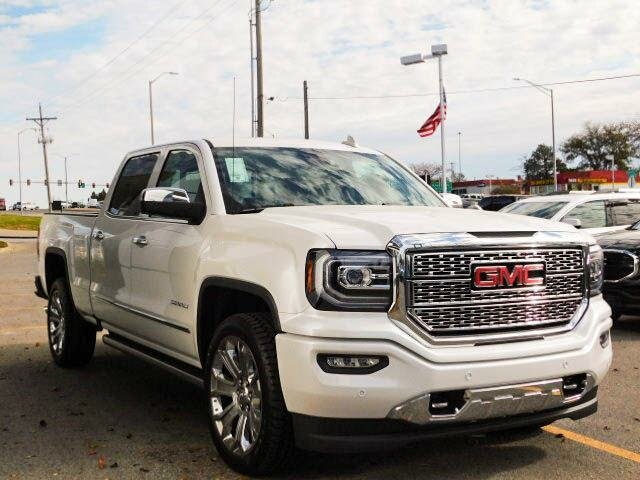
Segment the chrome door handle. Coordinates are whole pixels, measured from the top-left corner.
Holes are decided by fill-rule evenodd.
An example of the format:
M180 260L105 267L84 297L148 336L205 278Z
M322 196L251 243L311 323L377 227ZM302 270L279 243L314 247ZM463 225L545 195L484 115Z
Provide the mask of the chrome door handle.
M132 242L137 245L141 246L145 246L149 243L148 242L145 236L140 236L138 237L133 237Z
M103 240L105 236L103 232L99 230L94 232L93 237L96 240Z

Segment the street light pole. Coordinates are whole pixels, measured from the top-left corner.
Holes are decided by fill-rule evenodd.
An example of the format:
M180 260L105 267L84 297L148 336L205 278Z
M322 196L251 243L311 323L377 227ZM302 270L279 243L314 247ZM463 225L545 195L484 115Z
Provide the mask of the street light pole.
M522 81L532 86L544 94L550 97L551 115L552 139L553 161L553 169L554 187L554 191L558 191L557 170L556 145L555 134L555 117L554 98L554 94L553 89L548 88L530 81L526 79L516 77L512 80L518 81Z
M441 187L442 193L447 193L446 174L445 134L445 115L443 78L442 63L442 57L448 53L447 44L431 45L431 54L417 54L406 56L401 58L401 63L406 66L424 62L428 59L434 58L438 58L439 87L440 107L441 149L441 166L442 170L441 183Z
M151 143L153 145L155 145L154 122L153 105L153 100L152 87L154 83L164 75L179 75L175 72L163 72L153 79L148 82L149 98L150 123Z
M21 206L20 212L22 212L22 192L21 169L21 152L20 135L29 130L36 132L36 128L28 127L18 132L17 136L18 158L18 175L19 197L19 202Z

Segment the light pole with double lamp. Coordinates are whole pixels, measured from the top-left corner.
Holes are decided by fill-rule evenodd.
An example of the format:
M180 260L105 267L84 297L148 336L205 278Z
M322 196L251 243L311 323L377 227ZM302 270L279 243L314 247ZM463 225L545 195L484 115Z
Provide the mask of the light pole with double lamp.
M178 75L178 73L176 72L167 71L160 74L152 80L148 81L149 97L150 119L151 145L155 145L154 125L153 102L153 98L152 87L155 82L165 75Z
M438 62L439 80L440 111L441 125L440 123L441 133L441 150L442 174L441 183L442 193L447 193L446 174L445 137L444 89L443 82L442 61L442 57L448 53L446 44L432 45L430 54L426 54L420 53L407 56L401 57L401 64L407 66L422 63L431 58L437 58Z
M522 81L530 85L535 88L542 93L546 95L550 98L551 114L552 140L553 162L554 191L558 191L557 170L556 148L555 135L555 123L554 100L554 94L553 89L548 88L523 78L514 77L513 80L516 81Z

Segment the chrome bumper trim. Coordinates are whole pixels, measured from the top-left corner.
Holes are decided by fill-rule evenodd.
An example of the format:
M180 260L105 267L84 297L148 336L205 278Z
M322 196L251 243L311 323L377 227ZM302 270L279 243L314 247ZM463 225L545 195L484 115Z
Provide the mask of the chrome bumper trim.
M430 413L430 404L431 394L427 393L394 407L386 418L400 420L419 425L423 425L444 422L469 422L536 412L558 408L569 405L578 401L594 388L595 384L594 377L590 374L586 375L587 384L581 394L565 397L563 393L563 379L559 378L520 384L483 388L467 389L464 394L465 403L455 414L441 415L434 415Z

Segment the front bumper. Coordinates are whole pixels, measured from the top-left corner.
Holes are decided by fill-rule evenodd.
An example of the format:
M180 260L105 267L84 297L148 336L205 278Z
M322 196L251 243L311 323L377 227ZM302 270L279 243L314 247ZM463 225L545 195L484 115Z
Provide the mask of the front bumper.
M288 333L278 334L276 341L280 378L286 404L299 426L299 441L304 447L304 438L312 438L312 446L319 443L327 424L361 425L374 432L380 427L384 432L388 425L403 426L397 434L408 439L490 430L525 425L549 423L559 418L579 418L595 412L597 386L608 372L612 358L611 343L601 346L600 337L611 328L610 309L601 299L596 299L586 312L582 321L570 332L541 339L493 345L429 346L422 341L418 348L410 338L397 334L401 330L389 323L397 333L386 338L328 338ZM399 407L424 398L435 392L499 390L503 386L520 386L549 379L559 379L586 373L590 380L584 396L570 403L547 401L536 404L527 403L526 408L500 411L495 415L450 418L445 421L431 421L423 416L416 419L406 415L394 417L393 412ZM389 361L387 366L373 373L362 375L328 373L319 367L318 358L321 354L362 356L371 355L386 356ZM360 321L361 332L367 330L367 314L362 314ZM360 437L362 432L349 430L354 437ZM317 327L318 314L314 312L313 324ZM418 402L418 409L429 406ZM321 429L314 434L316 425ZM347 323L353 328L353 320Z

